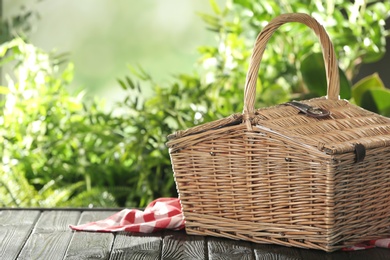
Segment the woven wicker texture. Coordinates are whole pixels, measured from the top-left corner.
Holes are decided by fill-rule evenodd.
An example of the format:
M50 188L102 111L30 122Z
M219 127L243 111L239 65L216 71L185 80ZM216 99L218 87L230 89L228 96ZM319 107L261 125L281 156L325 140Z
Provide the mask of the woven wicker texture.
M258 36L253 52L245 86L244 112L175 133L168 137L173 170L186 221L186 231L190 234L220 236L263 243L270 243L331 251L363 241L390 235L390 119L365 110L339 98L339 75L333 47L323 27L310 16L303 14L284 14L272 20ZM330 111L330 116L323 118L313 118L301 113L294 107L283 105L258 109L254 108L256 81L260 62L267 42L275 30L286 22L299 22L307 25L316 33L322 45L328 85L326 97L302 101L302 103Z

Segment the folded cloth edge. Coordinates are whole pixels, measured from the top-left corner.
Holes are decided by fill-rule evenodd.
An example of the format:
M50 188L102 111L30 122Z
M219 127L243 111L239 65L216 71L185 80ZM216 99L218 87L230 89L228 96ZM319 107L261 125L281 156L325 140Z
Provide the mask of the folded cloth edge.
M179 230L184 228L184 219L181 208L180 200L177 198L160 198L151 202L143 211L135 209L124 209L105 219L78 225L68 225L72 230L79 231L110 232L118 232L122 231L146 233L151 233L163 229L168 229Z

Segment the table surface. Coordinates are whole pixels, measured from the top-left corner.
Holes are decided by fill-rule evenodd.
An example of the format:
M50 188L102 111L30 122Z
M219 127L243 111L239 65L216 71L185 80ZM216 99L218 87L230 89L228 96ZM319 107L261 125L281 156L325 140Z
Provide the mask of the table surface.
M69 229L68 224L80 224L105 218L115 213L119 209L0 209L0 259L8 260L15 259L137 259L168 259L172 260L183 259L248 259L291 260L306 259L325 260L338 259L343 260L347 259L380 260L390 259L390 249L377 248L352 252L339 252L328 253L316 250L310 250L271 245L258 244L221 238L186 235L185 231L164 231L152 234L108 233L84 232L74 232Z

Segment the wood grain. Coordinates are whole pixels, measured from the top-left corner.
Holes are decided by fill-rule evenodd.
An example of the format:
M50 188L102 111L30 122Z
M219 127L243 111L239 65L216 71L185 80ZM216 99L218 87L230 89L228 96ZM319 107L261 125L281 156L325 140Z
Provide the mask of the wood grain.
M205 251L206 253L205 246L206 246L204 237L200 236L196 236L186 235L185 231L166 231L164 234L163 244L162 251L162 260L197 260L206 258Z
M264 245L221 238L188 235L183 231L164 231L164 233L144 234L119 233L115 235L110 233L99 233L73 232L68 228L69 224L83 223L103 218L114 213L113 211L99 212L86 211L82 214L74 209L70 211L64 210L21 210L1 209L0 214L0 260L25 259L110 259L164 259L168 260L179 259L229 259L286 260L312 259L317 260L390 260L390 249L377 248L352 252L337 251L332 253L327 253L322 251L272 245Z
M34 225L37 220L40 213L39 211L19 211L15 212L10 210L0 211L0 259L15 259L20 252L32 230Z
M336 252L328 253L323 251L317 250L302 250L304 249L300 250L302 258L303 259L309 259L328 260L343 260L350 259L348 256L356 252L354 252L334 251ZM367 260L374 259L374 258L366 258ZM380 258L375 258L377 259L382 259Z
M241 260L250 260L254 259L254 255L249 242L246 242L219 238L210 237L208 240L208 256L210 260L236 260L234 259Z
M361 251L348 252L349 258L347 259L354 260L366 260L377 259L390 260L390 249L380 248L373 248L375 249L359 250ZM343 258L346 259L348 258Z
M110 258L110 260L128 259L137 260L137 259L144 260L155 260L160 259L161 255L162 244L162 240L161 233L145 234L132 234L123 232L116 235Z
M256 260L298 260L305 259L301 257L300 253L303 249L274 245L254 244L253 247L254 252ZM311 258L314 259L318 259L316 258Z
M111 247L113 243L114 239L114 234L110 233L84 232L74 232L74 234L67 251L65 257L66 260L91 259L103 259L101 260L109 259ZM84 224L90 222L104 219L115 213L113 212L87 211L81 214L80 220L78 224Z
M20 255L18 259L34 260L49 259L62 259L65 253L72 235L68 225L77 223L81 212L73 211L44 211L41 215L34 229Z

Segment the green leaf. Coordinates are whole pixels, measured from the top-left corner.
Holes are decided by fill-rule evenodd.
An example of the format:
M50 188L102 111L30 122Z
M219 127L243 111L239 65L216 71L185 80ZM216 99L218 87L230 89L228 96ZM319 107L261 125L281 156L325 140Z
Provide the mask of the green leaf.
M240 5L249 9L251 9L253 4L253 2L249 0L233 0L233 3L237 5Z
M221 11L216 1L214 0L209 0L211 6L215 14L219 15L220 13L221 15Z
M119 79L117 79L117 80L119 84L122 88L122 89L126 90L127 88L127 87L123 80Z
M373 95L370 89L364 92L364 93L361 97L360 102L358 105L366 109L375 113L379 113L379 110L376 103Z
M378 89L370 89L365 92L364 93L361 100L361 106L364 108L373 112L381 114L385 116L390 116L390 90L386 89L382 89L376 88Z
M301 64L301 71L303 79L310 92L318 96L327 96L327 89L326 74L325 65L323 59L323 55L320 53L312 53L303 60ZM344 99L351 99L351 85L344 72L338 67L340 78L340 97Z
M219 29L220 27L220 22L219 18L211 15L202 13L198 13L198 14L202 19L205 22L214 29Z
M133 81L132 81L130 77L126 76L126 80L128 85L129 85L131 89L135 89L135 85Z
M269 106L282 103L288 102L290 99L289 90L284 88L280 85L276 84L271 84L273 85L269 86L262 91L260 99L261 99L261 106Z
M5 95L9 93L10 93L10 92L9 88L4 86L0 86L0 94Z
M363 103L362 99L365 94L368 90L377 89L385 89L385 87L382 81L377 73L375 73L362 79L355 84L352 88L352 96L358 106L363 106L362 103Z
M4 45L0 45L0 57L4 57L8 49L8 46Z

